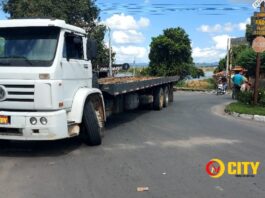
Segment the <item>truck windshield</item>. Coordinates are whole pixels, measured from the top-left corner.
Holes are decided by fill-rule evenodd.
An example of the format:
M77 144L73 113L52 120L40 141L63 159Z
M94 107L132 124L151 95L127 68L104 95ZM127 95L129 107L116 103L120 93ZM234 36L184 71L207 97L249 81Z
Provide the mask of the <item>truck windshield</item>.
M19 66L23 67L27 66L32 67L47 67L52 65L55 56L58 40L60 29L55 27L24 27L20 28L0 28L0 67L6 67Z

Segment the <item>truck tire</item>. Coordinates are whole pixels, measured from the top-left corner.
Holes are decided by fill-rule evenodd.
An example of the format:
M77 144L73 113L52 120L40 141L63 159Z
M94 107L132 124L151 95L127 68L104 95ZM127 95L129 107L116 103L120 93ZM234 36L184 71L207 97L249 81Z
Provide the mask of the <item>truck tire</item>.
M168 106L169 102L169 90L167 86L165 87L164 88L163 93L164 97L163 95L164 99L162 100L164 100L163 103L163 107L166 108Z
M95 109L91 101L87 101L84 107L83 117L81 129L81 137L84 143L90 146L97 146L101 144L102 142L101 133L101 129L98 117L97 116Z
M156 88L154 91L154 96L153 94L154 98L153 106L154 110L160 111L161 110L162 110L164 102L164 96L163 89L160 87Z
M169 87L169 101L170 103L174 101L174 93L173 84L170 84Z

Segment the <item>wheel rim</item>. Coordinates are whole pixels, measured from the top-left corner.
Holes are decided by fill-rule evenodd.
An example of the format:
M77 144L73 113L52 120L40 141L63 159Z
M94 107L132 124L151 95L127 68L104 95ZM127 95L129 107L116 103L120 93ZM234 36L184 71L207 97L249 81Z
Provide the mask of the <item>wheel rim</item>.
M160 98L160 107L163 107L163 105L164 99L163 101L164 97L161 93Z
M166 91L166 94L165 101L167 105L169 102L169 93L170 92Z

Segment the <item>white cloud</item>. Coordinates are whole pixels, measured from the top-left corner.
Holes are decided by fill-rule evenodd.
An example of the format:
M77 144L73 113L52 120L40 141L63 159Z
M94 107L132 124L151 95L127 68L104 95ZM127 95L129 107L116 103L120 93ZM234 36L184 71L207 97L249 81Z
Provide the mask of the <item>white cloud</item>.
M150 23L150 21L148 18L142 17L138 20L136 20L133 16L129 15L126 15L122 13L123 14L115 14L113 15L105 21L103 23L105 24L112 29L117 30L134 30L145 27L148 27Z
M245 31L246 24L250 24L250 19L248 18L247 20L238 24L234 24L229 22L222 25L221 24L217 24L210 26L212 25L206 25L204 24L197 28L198 31L206 33L216 33L227 32L231 32L237 30L241 31Z
M198 31L211 33L212 32L217 32L221 31L222 27L220 24L217 24L213 26L206 25L202 25L197 29Z
M116 63L133 62L134 58L138 62L148 62L148 48L142 47L144 43L145 39L144 35L141 31L142 28L147 28L150 24L150 20L145 17L141 17L137 19L133 16L124 14L121 14L115 14L103 21L103 25L104 24L109 27L112 31L112 37L113 47L112 45L113 50L116 54ZM106 42L108 39L106 36ZM147 3L150 1L146 2Z
M195 47L197 48L193 48L193 53L192 55L196 63L197 62L213 62L217 61L225 56L225 51L223 50L217 49L214 47L207 48L203 48Z
M246 25L251 23L251 21L249 17L245 22L239 23L239 28L241 31L245 31L246 29Z
M224 23L223 30L225 32L231 32L238 27L237 26L237 25L230 23L226 23L225 25Z
M147 18L143 17L142 16L138 22L139 27L148 27L150 24L150 20Z
M217 35L219 36L215 36L212 38L215 44L215 48L218 49L224 50L227 49L227 42L229 37L230 39L230 36L228 35Z
M206 48L194 47L193 50L193 57L196 62L206 62L219 61L219 59L224 57L226 53L227 47L227 41L230 36L226 33L230 33L236 31L245 31L246 27L246 24L250 24L250 18L249 18L244 21L237 24L235 23L229 23L210 25L202 25L198 28L197 29L198 31L206 33L210 33L211 36L212 34L212 44L211 46ZM220 33L217 35L215 34Z
M116 30L118 31L114 31L112 36L113 40L116 44L127 44L138 43L142 43L145 39L145 38L141 32L137 32L136 30L132 30L124 31Z
M218 61L222 58L225 57L227 46L227 41L230 36L228 35L220 35L212 37L213 45L210 47L205 48L195 47L194 46L192 55L196 63L197 62L213 62Z
M119 63L129 62L130 63L134 61L132 60L136 59L137 62L147 62L148 49L144 48L146 47L141 47L129 45L130 46L113 46L113 49L116 53L116 62Z

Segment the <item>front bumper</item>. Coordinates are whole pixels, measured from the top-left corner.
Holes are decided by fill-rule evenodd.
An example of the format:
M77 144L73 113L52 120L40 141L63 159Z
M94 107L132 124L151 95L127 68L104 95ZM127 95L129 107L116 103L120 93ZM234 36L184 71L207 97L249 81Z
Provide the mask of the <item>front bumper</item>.
M0 111L0 116L10 116L10 124L2 125L0 123L0 139L11 140L55 140L62 139L70 137L68 131L67 119L67 115L65 110L59 110L61 111L45 112L16 112ZM36 125L31 125L30 120L31 116L37 118L38 122ZM48 121L47 125L42 125L40 121L40 117L45 117Z

